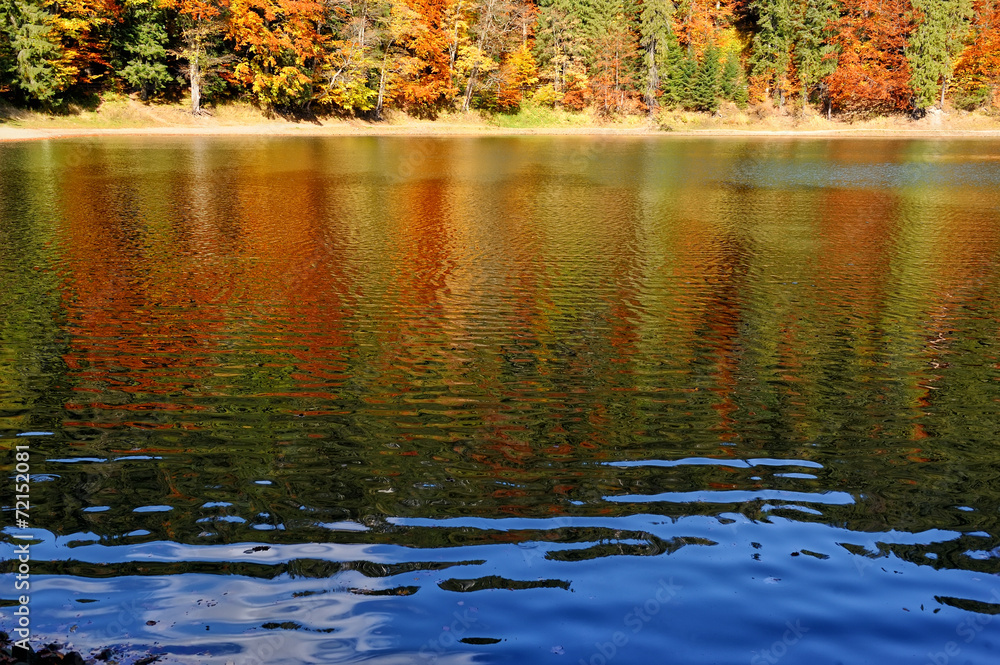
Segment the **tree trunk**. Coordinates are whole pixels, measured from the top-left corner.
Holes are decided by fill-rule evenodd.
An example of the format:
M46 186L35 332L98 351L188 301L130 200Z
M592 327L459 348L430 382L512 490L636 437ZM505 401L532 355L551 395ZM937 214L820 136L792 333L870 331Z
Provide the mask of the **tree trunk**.
M381 119L383 107L388 56L388 46L384 57L381 69L379 86L377 102L375 110L375 115L376 119Z
M658 69L656 63L656 41L654 40L650 45L648 51L648 81L646 95L646 100L650 115L653 115L656 104L655 90L659 87L659 82Z
M460 0L457 5L456 10L456 17L452 42L449 46L449 55L450 67L449 71L454 72L457 55L459 28L460 21L458 19L461 15L461 11L463 2Z
M470 106L474 83L478 68L473 67L467 84L462 107L462 112L468 112Z
M201 81L201 74L197 49L190 60L189 67L190 83L192 110L192 115L200 115L201 111L200 101L201 97L200 85Z
M942 81L940 101L940 107L943 112L945 97L948 81L947 77L943 77Z

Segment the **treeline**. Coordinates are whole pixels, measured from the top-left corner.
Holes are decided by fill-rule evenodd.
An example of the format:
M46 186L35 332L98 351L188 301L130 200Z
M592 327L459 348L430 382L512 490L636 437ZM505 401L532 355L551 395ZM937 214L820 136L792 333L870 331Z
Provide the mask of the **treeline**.
M448 108L514 112L525 102L580 110L590 106L604 115L649 112L661 106L714 112L725 99L741 106L765 101L852 116L904 112L919 113L950 98L962 108L1000 107L1000 0L0 0L0 97L14 104L50 109L109 90L137 94L146 100L190 95L193 112L200 113L206 100L247 99L266 109L297 113L343 113L379 117L387 107L429 116Z

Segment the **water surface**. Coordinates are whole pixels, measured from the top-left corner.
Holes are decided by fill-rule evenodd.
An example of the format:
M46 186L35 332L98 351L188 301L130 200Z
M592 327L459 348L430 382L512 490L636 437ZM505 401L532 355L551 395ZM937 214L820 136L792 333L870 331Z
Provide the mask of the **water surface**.
M85 650L112 645L127 659L152 651L166 663L643 663L987 663L1000 656L1000 185L1000 141L513 138L88 139L0 145L0 434L4 448L3 629L14 603L13 446L29 440L32 452L32 626L36 637Z

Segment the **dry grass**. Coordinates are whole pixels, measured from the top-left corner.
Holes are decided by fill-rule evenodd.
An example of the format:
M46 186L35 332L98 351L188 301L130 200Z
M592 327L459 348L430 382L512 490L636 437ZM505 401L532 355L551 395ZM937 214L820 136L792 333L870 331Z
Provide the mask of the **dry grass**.
M883 117L849 122L837 119L829 120L812 110L803 111L791 105L779 110L768 104L742 109L725 103L715 115L662 109L653 116L641 115L606 118L587 111L578 113L527 103L517 115L490 115L478 111L441 113L435 120L413 117L398 111L388 111L383 122L375 123L362 120L331 117L310 121L273 117L246 103L231 103L209 109L210 115L193 117L186 104L145 104L133 98L106 94L94 109L71 109L62 115L23 110L0 104L0 123L8 134L15 130L58 133L62 130L73 133L107 130L168 131L175 129L180 133L308 133L331 134L379 133L392 134L525 133L565 132L572 133L654 133L658 132L738 134L747 132L810 133L826 132L853 135L878 135L882 134L1000 132L1000 116L980 111L973 113L949 108L945 114L930 114L919 121L903 116Z

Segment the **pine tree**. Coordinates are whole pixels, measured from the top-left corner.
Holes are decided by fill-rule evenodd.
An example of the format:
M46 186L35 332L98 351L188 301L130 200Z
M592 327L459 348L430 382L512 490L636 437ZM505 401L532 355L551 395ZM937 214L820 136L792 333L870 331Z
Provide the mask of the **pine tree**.
M666 78L663 84L663 98L666 103L674 107L689 108L693 105L692 87L697 73L697 63L687 48L682 47L674 36L669 39L666 72Z
M790 0L754 0L751 6L757 13L757 31L753 40L753 55L751 61L753 73L769 82L773 97L777 99L779 107L784 103L784 91L791 61L790 53L793 41L793 18Z
M113 63L119 77L138 90L144 100L161 90L172 80L166 64L168 38L165 12L155 0L126 0L121 22L115 29L111 44L116 56Z
M566 91L572 81L583 77L590 54L587 21L591 13L587 3L574 0L541 0L538 5L538 26L536 32L536 56L541 78L549 80L555 93L560 96Z
M590 68L590 83L599 111L605 115L625 110L632 98L635 75L635 56L637 52L635 34L631 29L632 8L622 0L594 0L591 34L591 50L593 57Z
M971 0L912 0L917 24L909 37L905 52L911 69L910 84L913 90L915 109L921 110L933 105L940 90L940 102L943 106L946 89L953 70L953 62L963 47L962 40L972 13Z
M644 0L639 17L640 47L643 62L645 101L651 112L656 105L661 83L661 76L666 75L661 69L667 58L670 37L672 32L671 21L675 9L674 0Z
M812 0L805 5L804 10L795 21L796 43L794 53L794 61L801 87L803 107L807 104L812 91L821 85L822 80L836 69L835 48L831 42L832 33L831 22L837 18L837 10L833 0ZM824 102L829 112L829 101L828 94L824 94Z
M681 106L684 100L683 90L685 86L682 74L682 68L684 52L680 47L675 36L671 35L666 46L666 55L664 65L660 70L660 78L662 94L661 98L663 102L669 106Z
M4 33L8 56L6 63L8 80L27 100L48 105L57 105L60 100L60 93L73 82L63 75L57 65L63 54L54 27L54 16L37 3L20 0L0 0L0 29Z
M703 56L698 68L692 91L692 104L696 110L713 113L718 110L721 88L720 53L714 43L710 43Z
M11 0L0 0L0 94L8 91L13 83L12 73L16 62L16 53L13 49L8 31L10 16L14 10Z
M727 56L721 73L720 92L722 97L737 104L741 108L745 108L748 103L748 92L738 54L735 50L730 50Z

